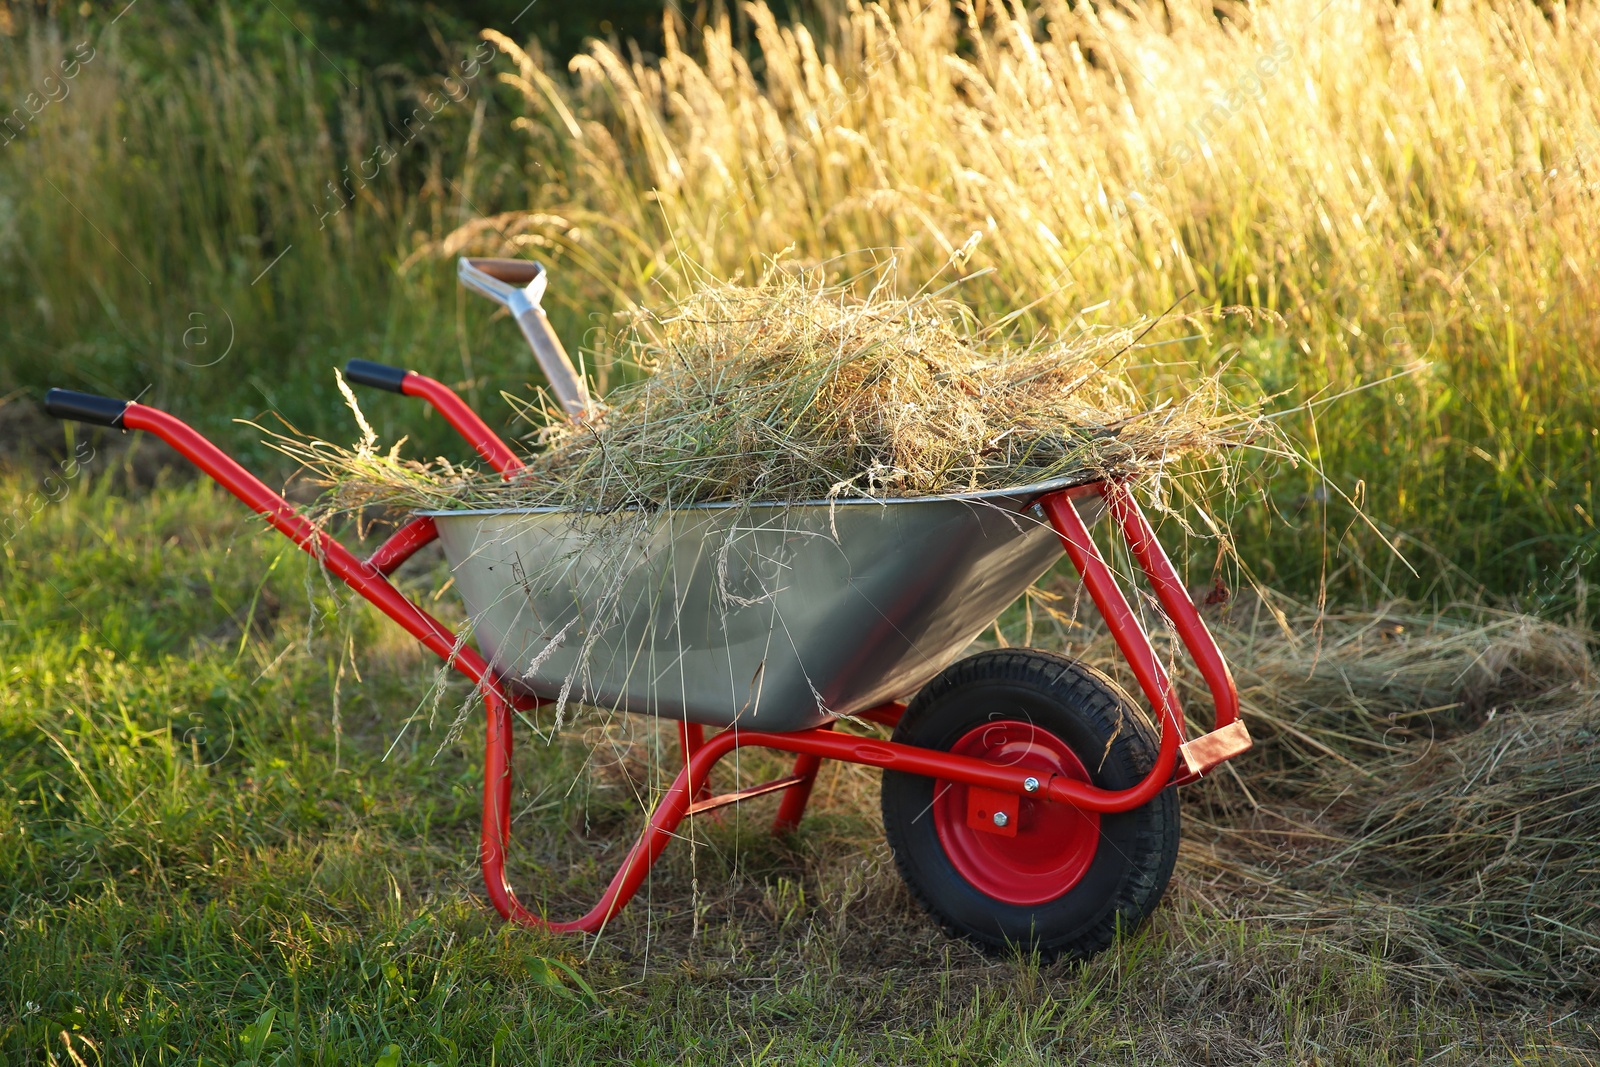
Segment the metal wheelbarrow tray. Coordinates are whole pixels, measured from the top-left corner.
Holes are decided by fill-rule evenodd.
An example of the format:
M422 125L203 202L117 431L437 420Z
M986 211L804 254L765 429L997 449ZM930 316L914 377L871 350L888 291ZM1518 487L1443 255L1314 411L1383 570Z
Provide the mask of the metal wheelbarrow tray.
M54 389L45 400L53 416L158 435L476 685L487 714L481 864L489 897L502 916L524 925L596 933L630 901L684 818L767 793L782 793L773 831L797 828L823 758L882 768L885 833L912 892L948 930L996 951L1020 946L1049 956L1087 957L1144 919L1161 899L1177 849L1178 811L1174 789L1251 747L1228 666L1133 497L1121 482L1052 483L947 497L744 507L704 506L620 517L545 510L434 512L417 515L361 560L185 423L152 406ZM552 922L521 905L505 878L511 827L512 714L563 698L678 721L684 762L604 894L586 915ZM957 660L964 648L1065 551L1129 664L1156 723L1104 675L1051 652L1006 649ZM1214 697L1214 728L1190 740L1173 683L1088 530L1106 512ZM510 306L568 410L579 414L588 400L538 307L545 275L535 263L463 260L462 278ZM417 373L352 359L345 373L352 381L427 400L496 471L510 477L522 462L448 386ZM388 577L433 539L441 541L470 614L480 653L399 591ZM711 768L741 746L792 753L793 773L731 794L710 794ZM616 552L596 552L593 522L638 523ZM890 740L840 728L849 721L893 726Z
M1066 482L1014 490L901 500L854 500L746 507L704 505L651 515L591 516L552 509L430 512L472 620L476 641L495 671L519 692L553 700L566 688L586 704L699 723L782 732L819 726L832 718L864 711L921 689L1061 556L1060 542L1048 523L1028 510L1036 499ZM1101 510L1097 496L1089 507L1088 522Z

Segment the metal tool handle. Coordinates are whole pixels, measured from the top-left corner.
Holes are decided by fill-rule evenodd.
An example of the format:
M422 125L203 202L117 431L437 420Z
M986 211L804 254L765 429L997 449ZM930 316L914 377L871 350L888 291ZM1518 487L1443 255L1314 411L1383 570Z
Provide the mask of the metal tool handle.
M124 414L130 402L96 395L56 388L46 391L45 408L47 414L59 419L73 420L122 430Z
M540 303L548 283L548 277L543 267L536 262L500 259L474 259L462 257L458 262L458 277L462 284L509 308L568 418L577 422L588 415L590 404L586 387L549 323Z
M577 373L542 308L537 305L530 305L514 312L517 323L545 374L558 400L570 420L578 421L587 416L589 409L589 397L584 383Z

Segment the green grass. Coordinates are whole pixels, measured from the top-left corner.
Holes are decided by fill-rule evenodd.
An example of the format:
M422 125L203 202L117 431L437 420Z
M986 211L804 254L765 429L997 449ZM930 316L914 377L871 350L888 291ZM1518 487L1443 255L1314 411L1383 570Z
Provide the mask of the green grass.
M424 701L435 671L411 642L327 584L301 555L206 482L168 483L135 498L120 492L131 456L102 454L52 492L60 502L30 505L35 478L0 480L0 507L15 520L0 569L0 1054L5 1064L328 1063L1139 1063L1177 1062L1354 1063L1598 1062L1596 1030L1573 1005L1430 980L1387 956L1382 943L1360 943L1216 889L1202 852L1185 852L1173 890L1151 924L1085 967L988 960L937 932L901 887L881 841L874 777L858 768L829 772L799 837L778 843L764 834L773 801L760 801L676 844L644 893L602 939L557 937L504 927L483 899L474 863L482 730L475 720L453 741L447 731L465 692L452 686L436 709ZM515 879L526 897L563 916L587 907L615 865L670 735L645 723L578 720L547 745L522 728ZM458 622L437 560L421 560L408 587ZM1235 788L1226 780L1190 794L1191 840L1207 841L1208 790Z

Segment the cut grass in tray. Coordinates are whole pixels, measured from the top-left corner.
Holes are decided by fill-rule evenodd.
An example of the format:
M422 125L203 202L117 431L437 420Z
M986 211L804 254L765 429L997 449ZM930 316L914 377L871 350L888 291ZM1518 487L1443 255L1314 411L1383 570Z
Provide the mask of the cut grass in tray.
M547 403L520 405L536 447L516 476L477 475L444 461L429 465L400 462L366 442L354 451L320 442L277 437L284 450L319 470L343 507L372 503L428 508L537 507L657 509L711 502L743 504L925 496L999 489L1068 479L1086 481L1160 471L1198 456L1213 460L1244 444L1292 458L1292 450L1273 423L1232 400L1214 376L1197 376L1178 399L1144 400L1127 374L1127 361L1156 322L1019 340L998 325L983 328L964 306L936 296L901 298L888 294L889 270L866 299L813 273L773 269L758 286L706 282L665 312L641 314L617 347L627 352L634 382L616 388L592 416L571 424Z

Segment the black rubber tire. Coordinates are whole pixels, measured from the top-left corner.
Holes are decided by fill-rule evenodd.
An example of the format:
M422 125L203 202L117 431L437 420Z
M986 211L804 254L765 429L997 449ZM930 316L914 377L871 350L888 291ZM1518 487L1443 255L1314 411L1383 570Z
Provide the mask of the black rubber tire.
M900 872L915 898L953 935L969 939L991 953L1036 952L1042 959L1087 959L1110 945L1119 932L1133 931L1155 910L1166 888L1176 859L1180 829L1177 790L1168 787L1140 809L1101 816L1099 845L1090 867L1069 891L1046 903L1026 907L995 899L970 884L952 864L935 830L932 814L934 779L890 770L883 775L881 799L886 836ZM894 741L944 751L983 723L1020 719L1055 735L1078 755L1094 784L1111 790L1135 786L1154 764L1158 739L1141 710L1114 682L1099 672L1060 655L1026 648L982 652L952 665L918 692L893 734Z

